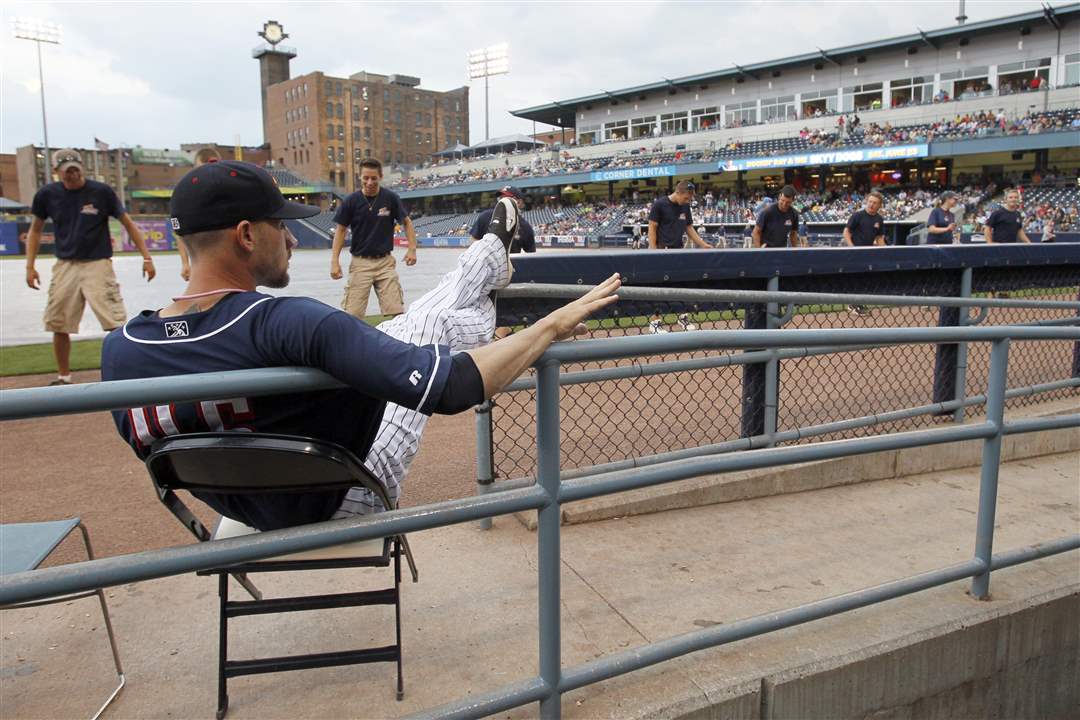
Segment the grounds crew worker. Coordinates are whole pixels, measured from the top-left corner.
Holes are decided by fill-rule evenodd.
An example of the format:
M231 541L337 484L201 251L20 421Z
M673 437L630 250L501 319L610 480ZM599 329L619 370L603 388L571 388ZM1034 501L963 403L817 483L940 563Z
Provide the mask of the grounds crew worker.
M71 334L78 332L85 306L88 302L104 330L109 331L121 326L126 321L126 312L112 265L112 246L108 221L109 217L118 218L143 257L142 274L149 281L155 277L156 271L141 231L132 221L113 189L106 184L85 178L81 154L73 149L60 149L53 154L52 163L61 181L47 184L38 190L32 201L32 220L26 243L26 282L31 289L40 289L40 278L35 266L45 220L53 219L56 261L52 271L44 320L45 330L53 333L53 349L59 375L50 385L72 384L70 366Z

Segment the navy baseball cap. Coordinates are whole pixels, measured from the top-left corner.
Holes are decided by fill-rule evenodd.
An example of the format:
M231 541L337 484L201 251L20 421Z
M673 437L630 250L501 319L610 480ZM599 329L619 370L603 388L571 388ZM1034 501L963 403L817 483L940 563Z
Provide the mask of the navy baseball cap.
M200 166L187 173L174 188L170 203L171 226L175 233L181 236L231 227L244 220L255 221L270 219L297 219L311 217L321 212L318 207L286 201L272 176L264 169L249 163L238 161L219 161Z
M513 186L509 185L499 189L499 195L502 197L514 197L515 199L522 200L524 199L523 195L520 190Z

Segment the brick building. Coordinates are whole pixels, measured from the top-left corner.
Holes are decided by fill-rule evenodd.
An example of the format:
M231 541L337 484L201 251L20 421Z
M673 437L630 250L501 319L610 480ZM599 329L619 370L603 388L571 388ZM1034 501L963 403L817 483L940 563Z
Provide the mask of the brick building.
M274 162L312 180L329 182L350 193L359 188L359 162L373 156L386 166L419 164L427 161L434 152L457 143L469 144L469 87L443 92L421 89L417 78L360 72L345 78L314 72L271 85L266 92L267 138Z
M0 153L0 197L5 197L11 200L20 200L17 176L17 166L15 154Z

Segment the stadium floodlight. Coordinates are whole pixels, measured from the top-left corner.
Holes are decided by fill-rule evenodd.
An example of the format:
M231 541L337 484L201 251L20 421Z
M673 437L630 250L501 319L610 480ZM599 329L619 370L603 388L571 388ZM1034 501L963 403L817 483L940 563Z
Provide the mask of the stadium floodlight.
M24 17L11 17L13 38L27 40L35 42L37 49L38 67L44 141L44 184L47 184L51 176L51 161L47 129L45 95L41 49L41 43L60 45L62 38L62 26L50 21Z
M468 70L470 80L484 78L485 92L485 141L490 139L488 102L489 94L489 80L491 76L509 73L508 44L504 42L489 47L473 50L468 53Z

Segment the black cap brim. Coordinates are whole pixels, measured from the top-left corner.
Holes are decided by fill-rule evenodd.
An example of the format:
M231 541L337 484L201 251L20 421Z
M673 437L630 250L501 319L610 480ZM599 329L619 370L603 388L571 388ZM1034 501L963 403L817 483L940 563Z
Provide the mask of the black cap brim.
M282 207L267 217L274 219L304 219L319 214L321 211L319 207L286 201Z

